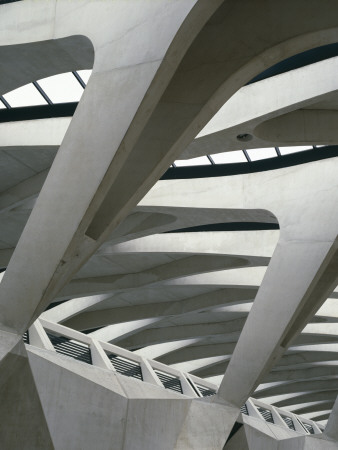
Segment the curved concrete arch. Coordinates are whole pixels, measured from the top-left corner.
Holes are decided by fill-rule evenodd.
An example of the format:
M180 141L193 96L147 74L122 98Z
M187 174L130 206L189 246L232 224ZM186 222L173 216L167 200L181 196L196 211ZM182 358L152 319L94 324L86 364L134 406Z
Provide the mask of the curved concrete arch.
M329 120L334 120L335 111L328 111L316 110L318 101L324 101L337 91L338 86L333 67L338 66L338 57L304 67L243 87L230 98L186 149L181 156L182 159L189 158L226 151L236 150L244 145L238 141L237 136L245 131L255 137L250 141L244 143L246 149L291 145L330 143L336 144L334 131L335 127L331 127L330 131L319 135L321 128L317 122L315 127L309 123L304 124L304 120L293 122L294 115L300 118L299 114L309 114L309 119L315 115L319 121L327 115ZM274 135L268 134L274 123L276 125ZM288 136L282 131L287 121ZM315 110L306 110L302 108L312 108ZM327 131L327 122L323 128ZM285 89L280 88L285 85Z
M315 413L319 411L327 410L328 409L332 409L333 406L335 402L335 400L330 400L326 401L321 401L313 403L311 403L308 405L304 405L300 407L292 408L292 411L294 414L301 415L308 413Z
M175 326L175 339L179 340L184 339L210 336L217 335L224 335L225 332L229 333L236 332L241 330L246 319L246 317L239 319L229 320L225 322L198 324ZM164 327L145 330L130 337L130 338L118 340L120 346L128 348L133 348L162 342L173 339L173 329L170 327Z
M93 310L92 308L84 313L82 309L78 314L67 320L62 322L65 326L79 330L84 330L104 326L111 324L150 317L155 317L174 316L191 312L205 311L215 306L225 305L234 302L234 289L223 289L206 294L168 302L140 304L127 307L113 307L109 309L103 309ZM237 296L243 295L243 302L248 302L248 290L243 291L239 289ZM52 319L54 314L51 312L48 316ZM62 309L62 304L58 309ZM63 309L67 309L65 305ZM252 295L251 300L253 301Z
M237 351L242 365L246 365L246 361L251 361L257 357L255 349L248 350L253 344L251 339L252 331L251 327L256 329L261 317L266 317L266 313L269 309L268 303L263 307L263 302L268 302L270 296L275 297L275 307L271 314L275 315L277 306L276 294L279 290L281 296L279 300L280 309L278 314L285 314L286 286L281 286L276 289L282 279L291 279L295 270L302 270L304 275L304 266L314 271L302 288L303 292L299 298L299 304L305 305L304 296L315 275L320 269L321 264L327 267L330 281L324 293L323 286L318 280L322 296L320 301L316 292L313 297L312 302L317 305L316 310L337 285L337 279L334 272L336 230L332 226L336 221L337 211L333 212L332 208L336 200L326 195L328 191L332 193L336 182L333 178L327 179L327 190L323 191L322 202L333 201L332 206L322 209L322 217L329 216L328 221L332 221L328 229L324 231L321 219L318 224L319 228L315 231L314 224L318 213L318 209L311 220L312 225L311 232L304 221L307 212L302 208L305 192L309 193L313 189L314 196L318 198L321 181L316 182L312 169L321 171L320 166L325 167L328 174L333 168L333 161L322 165L323 160L314 166L310 164L295 168L289 173L280 169L278 179L273 175L260 173L258 179L256 174L250 174L250 192L245 199L253 207L259 206L275 212L279 220L281 229L280 239L267 270L264 280L259 290L236 349L227 371L224 383L220 391L224 393L223 388L230 379L231 367L234 363ZM209 204L213 189L217 189L218 197L225 207L229 207L226 196L218 195L223 189L227 190L231 186L231 190L234 196L230 199L230 205L236 196L235 191L240 190L245 191L245 182L246 176L239 176L230 178L224 178L221 185L220 179L210 179L207 184L198 179L198 189L193 180L181 180L175 182L175 191L170 191L171 199L163 191L166 182L159 182L150 194L144 199L143 204L154 204L159 198L169 206L173 201L183 207L185 199L174 195L177 189L183 189L189 195L190 205L194 197L193 190L197 188L200 193L194 204L202 207L207 196ZM293 316L287 326L282 326L280 336L277 342L284 339L284 343L277 352L280 356L287 347L292 337L304 326L306 322L316 311L308 299L307 313L300 316L300 310L290 305L290 311L294 311ZM275 200L279 196L281 179L286 175L292 187L292 194L290 193L289 202L284 201L282 209L277 213L278 206ZM291 210L287 211L292 204L292 215L298 208L302 213L301 222L295 224L293 220L288 224L287 217ZM317 244L311 248L314 253L310 257L308 241L315 238L316 242L320 235L324 244L321 251ZM300 203L296 207L295 196L295 183L302 185L302 192L299 198ZM311 170L311 178L314 183L308 192L309 185L305 188L306 182L302 175ZM272 345L272 341L261 336L259 347L261 356L263 347ZM291 289L293 294L300 288L299 282L295 280L295 285ZM267 202L267 198L273 191L275 195L271 199L271 203ZM240 373L244 376L253 375L252 371L248 375L244 368ZM286 193L288 182L284 186L284 200ZM270 333L274 335L278 329L274 328ZM311 269L309 262L311 258L314 264ZM231 381L238 383L237 375ZM242 403L247 394L237 402ZM318 259L319 254L322 250L324 255ZM259 180L259 186L254 182L255 178ZM270 353L270 361L276 358ZM235 391L228 386L227 392ZM295 265L291 270L290 261ZM262 301L261 310L257 305ZM303 254L304 259L301 263L301 254ZM259 362L256 367L263 367ZM237 198L244 199L239 194ZM282 268L283 262L284 260L286 265ZM311 201L314 197L310 193ZM219 199L213 205L219 203ZM247 384L243 380L243 386ZM248 325L255 322L255 325ZM239 346L242 340L243 344ZM305 178L309 179L310 175ZM261 296L262 300L258 300Z
M317 366L297 367L283 363L267 376L268 371L291 344L297 354L326 343L337 343L336 329L337 311L334 307L316 311L336 286L338 254L337 227L338 219L337 158L290 168L233 177L161 181L137 204L173 159L177 157L226 99L258 71L296 52L338 40L337 20L331 12L334 0L325 0L326 9L317 0L286 3L278 0L273 8L265 0L243 1L160 0L153 9L148 2L116 0L103 9L104 2L53 1L36 14L36 35L30 27L24 27L38 7L28 0L18 15L19 5L4 6L5 19L0 18L0 43L15 47L23 41L65 39L86 29L96 51L93 74L66 133L35 205L33 192L39 181L25 174L6 189L3 205L6 231L1 247L4 261L18 241L19 229L9 231L11 220L23 225L30 216L0 286L1 330L12 337L1 348L3 356L52 299L82 296L56 308L53 316L78 326L108 325L90 334L133 348L163 344L159 359L170 361L180 370L187 366L197 373L210 374L228 366L219 391L210 404L213 408L225 403L236 416L240 406L262 381L256 395L283 396L338 388L332 368L319 360ZM253 242L245 241L249 236L221 239L219 245L199 242L199 235L176 236L177 247L170 251L176 237L171 235L131 241L150 234L178 229L179 224L214 223L221 217L247 219L251 216L280 224L278 245L267 239L265 249L258 249L257 242L264 234L256 232ZM243 305L242 296L222 298L223 290L256 290L260 286L248 316L250 304ZM272 381L268 377L289 377L291 373L297 377L294 383ZM305 12L298 22L289 18L302 4ZM74 14L79 14L81 24L74 24ZM214 354L205 353L212 344ZM294 354L293 365L301 361ZM254 14L258 21L247 21ZM236 247L251 250L239 252ZM22 26L22 36L16 36ZM241 40L234 41L239 32Z
M325 351L318 349L317 351L313 350L301 350L293 350L292 351L288 350L280 359L275 367L296 366L300 366L303 364L314 363L324 361L333 361L337 360L338 352L331 352Z
M316 401L320 401L329 399L334 401L338 395L338 391L332 390L324 391L310 392L300 395L295 395L290 398L272 403L276 406L282 408L290 405Z
M156 287L148 286L137 291L129 290L112 294L107 294L94 298L90 297L75 298L57 306L43 313L43 317L54 322L62 322L86 311L119 308L141 305L167 303L185 302L189 305L190 304L207 308L207 301L211 304L226 300L237 302L246 302L256 296L257 288L251 288L233 287L220 289L219 287L199 286L190 287L180 286L175 286L167 287L164 291L162 287Z
M198 253L202 252L215 254L224 253L225 248L227 254L233 253L238 254L271 257L278 240L279 230L260 230L258 231L226 231L208 232L208 239L202 238L205 236L203 232L163 234L158 234L133 240L110 247L104 246L99 250L99 254L133 252L143 252L147 251L166 252L171 252L175 247L180 249L185 252Z
M63 234L57 237L61 240L56 246L55 260L48 259L51 272L47 277L47 265L42 271L27 274L31 280L36 277L45 285L41 292L41 283L34 283L36 293L33 297L47 300L47 286L55 288L55 283L50 283L51 275L56 277L55 270L59 266L57 278L67 269L67 277L71 276L67 267L71 266L74 273L74 258L63 256L75 234L81 235L87 226L79 232L78 227L96 192L96 204L102 198L104 189L97 191L112 159L128 127L131 141L136 139L138 134L135 129L133 140L130 123L133 119L140 124L134 116L148 89L148 96L142 105L149 113L138 112L144 124L148 117L154 103L166 85L164 79L169 80L175 67L194 35L203 24L220 3L216 1L203 5L195 1L183 2L170 2L162 1L156 3L156 7L142 5L138 15L133 14L134 28L129 19L127 29L122 39L121 14L124 18L127 10L135 12L135 5L118 2L104 4L104 8L95 9L95 21L92 20L92 4L82 3L75 13L81 15L85 22L68 21L74 12L72 2L57 2L56 17L46 15L41 35L45 36L52 31L54 35L81 32L75 27L83 27L84 23L91 26L84 28L95 46L95 61L93 73L71 123L49 174L9 266L19 266L23 263L22 251L24 255L32 242L30 235L35 235L37 225L40 229L39 238L42 243L42 229L46 240L50 242L50 234L58 235L54 231L63 228ZM64 220L61 228L57 216L45 228L42 214L48 223L51 217L46 204L58 205L62 197L61 217L73 217L75 212L73 206L74 200L69 197L69 203L67 207L62 193L66 185L68 193L74 192L77 203L78 220L72 219L68 229ZM98 111L104 109L127 112L121 119L122 123L107 127L97 120ZM156 34L156 45L152 47L151 54L147 53L145 45L137 54L129 39L134 39L138 49L141 34L147 42L151 34L150 29ZM79 134L85 121L96 124L95 133L90 133L84 141ZM11 21L14 16L16 25L23 19L22 9L19 16L15 16L16 8L6 8L4 19ZM2 293L11 283L9 279L13 270L9 267L1 287ZM87 258L100 243L83 237L90 249ZM123 155L113 167L120 168L126 160L128 151L124 148ZM152 83L152 96L148 88L155 74L161 79L161 85ZM94 156L92 150L100 144L102 149L100 160ZM128 40L128 51L120 52L121 39ZM78 176L69 178L69 172L75 161ZM20 35L21 41L30 40L32 29ZM164 57L170 61L170 67L158 70ZM10 33L6 35L7 42L17 37L14 26ZM87 179L86 186L81 188L81 195L77 198L80 179ZM33 7L25 13L31 16L37 8L35 2L27 2ZM128 98L122 98L119 87L130 90ZM32 272L37 269L43 255L39 254L32 268ZM24 325L21 321L20 328L27 327L27 317L22 310L22 317L26 317ZM130 88L133 79L137 79L132 95ZM140 33L141 27L150 27L144 34ZM80 144L77 152L74 149L74 140ZM41 10L35 19L37 24L41 19ZM11 318L11 325L7 324L10 329L16 319ZM0 22L0 36L2 28L6 22ZM159 19L162 15L166 16L161 20L151 20L155 17ZM110 33L102 35L103 28ZM183 22L190 12L189 21ZM187 28L190 33L188 38L185 34ZM161 34L157 32L161 22ZM114 92L108 90L113 84ZM35 31L34 39L40 35ZM95 109L91 102L95 98ZM81 159L77 158L80 149ZM91 177L86 176L90 169ZM88 214L87 224L91 220ZM40 278L44 272L44 281ZM26 301L27 315L29 307ZM94 114L95 120L89 118ZM106 178L112 179L110 173Z
M201 257L195 256L188 256L177 261L170 262L133 274L121 274L82 278L73 279L61 292L61 296L72 297L86 295L95 295L117 290L131 289L157 283L160 283L180 277L185 277L206 272L233 271L235 267L239 268L244 267L245 270L250 259L232 257L218 258L211 256L208 260L205 256ZM261 267L262 263L259 257L256 265L253 257L252 268Z
M110 236L107 242L102 245L94 255L98 255L117 250L116 245L142 237L173 230L189 227L193 218L195 224L201 225L214 223L251 222L278 223L273 215L267 211L251 210L229 210L198 208L149 208L137 207ZM27 200L33 200L48 173L48 169L20 182L0 195L0 205L3 209L3 213L10 212L8 216L2 216L2 223L15 220L18 230L13 241L13 245L17 243L31 211L31 205L27 204ZM269 245L273 245L273 236L269 240L269 235L261 232L261 242L266 242L266 251L269 255ZM16 207L24 208L28 214L18 216ZM4 261L3 265L7 266L15 247L11 247L12 251ZM218 247L215 240L215 245L211 244L211 251ZM209 236L221 236L219 232L215 235L211 232ZM254 248L254 241L252 237L248 242L252 242ZM180 235L175 233L171 240ZM7 177L9 183L13 181ZM279 233L275 229L272 233Z
M33 32L30 38L25 42L23 30L15 36L21 43L8 45L4 44L4 25L8 26L5 20L6 19L2 14L0 25L0 57L2 61L2 69L3 77L0 84L0 91L1 95L34 81L60 73L83 69L92 69L94 61L94 49L91 41L84 35L75 35L70 32L68 36L52 36L52 30L45 34L39 42L32 42ZM33 2L29 0L30 8L30 15L35 11L39 16L44 8L39 9L40 14L37 13L37 7ZM51 19L48 27L54 26ZM36 36L40 35L37 27L36 29ZM49 19L47 14L46 19L46 25ZM54 2L49 2L50 5Z
M318 363L328 361L336 361L336 352L323 352L319 351L317 352L299 351L299 353L291 354L284 354L279 360L275 367L276 371L279 368L286 368L295 364L297 366L306 361L306 364L313 362L317 362ZM224 363L221 362L209 365L204 368L200 368L194 372L195 375L203 378L207 377L223 375L228 365L228 362ZM310 336L306 336L306 341L314 344L322 342L337 342L335 335L328 339L319 335L312 335ZM302 334L297 337L297 342L301 342L305 339ZM237 342L237 336L233 341ZM213 341L211 339L211 345L213 345ZM306 354L310 353L310 355Z
M241 286L251 288L259 286L266 272L266 267L248 267L250 268L235 269L231 269L224 271L210 272L197 275L193 275L182 277L177 277L176 279L162 282L160 283L164 286L187 286L189 285L194 286L198 285L223 286Z
M327 410L325 411L321 411L320 414L318 412L313 414L310 414L308 415L312 420L319 421L319 422L325 420L329 418L331 410Z
M337 366L317 366L315 367L310 367L302 369L279 370L275 369L269 372L269 374L264 378L264 382L287 381L295 380L296 379L300 381L314 378L323 377L328 377L333 376L337 374Z
M269 63L273 62L277 62L280 57L281 53L284 49L285 55L283 56L287 56L288 50L290 53L290 44L292 41L293 49L300 51L314 46L317 39L317 41L321 38L321 43L324 41L330 42L334 39L336 39L335 31L334 29L322 31L323 28L334 27L335 25L330 14L323 18L320 24L311 22L297 24L297 30L293 30L292 27L285 28L286 34L285 36L273 36L276 40L269 45L269 47L274 49L270 51L265 48L259 48L263 41L257 41L258 47L254 53L255 54L261 54L260 58L253 58L252 54L248 57L253 61L250 63L246 63L245 59L242 61L236 61L236 63L243 67L245 66L245 69L242 69L243 73L243 77L250 77L256 73L250 73L249 65L251 68L252 72L258 72L266 67L266 60L270 55ZM126 207L125 205L129 204L126 200L127 192L120 198L115 200L116 205L112 209L111 199L107 198L106 202L109 203L109 209L108 211L104 202L98 210L99 197L102 198L103 192L101 194L96 196L96 201L92 203L91 214L88 211L87 216L87 220L82 223L81 230L78 230L76 234L79 237L84 230L87 236L96 238L99 237L103 240L106 234L113 226L112 219L116 213L119 208L121 211L122 204L125 209ZM171 99L176 100L179 90L177 90L178 86L182 86L182 82L185 77L185 73L184 73L186 61L189 61L190 56L194 55L194 59L198 61L199 58L197 56L199 52L205 53L203 46L199 44L199 39L205 39L206 35L210 32L210 27L209 29L205 27L205 28L198 36L191 47L187 52L185 56L185 59L178 68L177 72L177 76L173 78L171 83L169 83L168 87L164 96L163 101L170 92ZM182 126L186 128L185 133L185 139L186 145L193 137L197 130L192 126L189 127L189 134L187 128L188 123L191 123L191 113L193 113L193 117L199 116L199 119L201 119L201 112L199 115L198 112L202 109L198 106L196 112L196 108L192 108L192 110L187 116L185 111L185 121L181 121L183 120L182 114L173 114L173 116L180 120L180 129L176 131L180 134L180 130L183 130ZM90 98L90 93L88 93L88 88L90 92L91 87L95 84L93 80L97 78L98 73L97 73L100 63L104 69L104 65L108 60L107 53L104 54L105 58L102 58L104 52L100 52L98 43L97 41L94 45L96 44L95 48L96 54L94 72L94 76L92 75L91 81L88 85L87 89L87 97L85 93L82 102L83 106L86 102L86 97ZM217 106L220 107L222 102L221 98L223 95L223 104L225 99L229 97L231 93L238 89L239 85L230 88L231 84L232 83L228 82L228 87L222 89L222 96L219 96L220 92L217 93L218 99L218 104L214 98L207 102L207 108L204 107L203 110L204 116L208 110L210 116L210 109L214 111L217 109ZM230 76L231 70L233 74L236 70L236 79L239 84L244 81L239 74L238 67L232 67L227 64L226 69L222 66L222 72L221 83L224 83L224 79L227 77L226 73L228 73ZM62 147L66 147L69 138L72 134L72 129L74 129L74 119L79 118L83 119L82 114L86 115L85 111L82 106L82 108L78 109L76 114L68 131ZM209 78L207 86L204 86L205 90L203 94L205 100L209 99L207 93L215 93L215 88L214 81ZM225 6L221 6L217 11L218 19L225 16L227 21L229 19L228 14L228 4L225 4ZM107 187L106 192L110 189L115 190L117 186L125 175L121 169L119 177L112 186L112 180ZM169 162L173 155L169 152L162 160L158 167L158 170L162 169ZM99 242L94 244L94 243L87 239L86 244L86 252L83 248L84 253L93 251L93 247L99 246ZM62 263L62 271L60 265L58 273L66 273L66 268L69 271L75 271L72 264L66 264ZM189 84L186 83L190 90L195 92L196 97L196 92L200 92L202 95L202 89L196 90L191 80L189 80ZM57 13L67 11L68 6L65 7L65 2L57 8ZM140 171L138 175L140 177L139 186L145 186L144 179L145 172L143 175ZM234 6L231 11L231 16L232 18L236 13L240 13L240 17L242 17L242 11L238 11ZM105 48L105 52L110 51L113 55L115 49L113 45ZM108 177L111 179L111 174L109 173L117 168L113 165L111 170L106 172L106 180ZM153 117L160 115L161 108L154 109ZM211 12L212 8L214 12L220 4L215 5L210 5L210 14ZM282 44L279 44L278 49L281 51L276 53L275 42L283 42ZM209 60L214 56L212 51L208 50L208 56ZM34 220L35 214L32 214L30 218L30 224L34 224ZM268 10L264 10L263 15L267 15L266 19L271 12L272 11ZM102 170L100 171L96 161L96 171L98 177ZM103 168L105 164L105 171L107 166L102 159L99 165ZM221 28L227 33L231 31L226 26ZM219 84L219 76L217 72L215 72L216 79L215 81ZM9 276L7 273L4 279L4 284L5 286ZM54 166L53 172L57 172L58 162ZM72 258L68 255L63 261L70 261ZM250 11L251 6L249 2L247 5L246 11ZM90 220L90 216L92 213L92 218L95 211L96 211L95 219ZM174 143L174 136L171 129L171 133L172 137L170 142ZM142 190L140 187L137 195L140 197ZM69 30L69 22L64 22L66 23L65 27ZM45 300L47 298L47 292L45 288L44 293ZM166 125L165 136L167 136L168 132L168 128ZM185 88L185 98L187 98L188 94L187 90ZM105 224L103 224L101 220L105 215ZM69 255L73 254L75 250L69 250ZM139 155L139 151L135 148L134 153ZM165 148L162 149L164 153L168 147L169 142ZM277 19L279 20L283 20L283 14ZM90 33L88 34L91 38L94 43L94 36L93 38ZM303 33L305 33L305 36L300 36L302 33L302 26L303 28ZM92 143L88 142L86 144L87 148ZM63 257L59 255L58 260L60 261ZM59 245L59 253L61 253L61 245ZM176 80L179 80L179 84L176 86ZM151 120L148 124L148 130L151 126L150 127ZM186 50L188 46L188 42L187 41L185 48ZM72 230L71 235L73 236L75 230ZM251 44L253 44L252 40L252 36L250 36ZM184 145L184 141L181 140L181 145ZM85 199L84 193L82 193L82 198ZM147 131L143 133L146 138ZM82 9L81 14L86 14ZM67 18L67 13L62 16ZM164 78L168 80L169 72L168 75ZM129 157L129 161L131 164L132 159ZM62 247L64 252L67 247ZM30 227L26 227L26 231L30 229ZM53 287L57 285L57 283L53 283ZM139 54L138 57L140 59L142 54ZM135 178L134 182L137 184L137 180ZM158 49L161 42L158 42ZM313 5L314 10L317 5ZM142 11L143 15L147 11ZM282 26L280 29L281 30L285 29ZM114 143L114 138L110 140ZM29 230L25 233L29 235ZM67 246L69 245L70 241L68 240ZM140 143L143 141L141 136ZM209 40L209 42L214 42L213 40ZM42 237L40 232L40 241ZM94 22L93 27L97 24ZM92 249L89 251L88 246ZM178 39L176 34L176 36L176 42ZM272 60L276 57L276 61ZM176 109L178 104L177 102L176 102ZM175 151L179 151L175 147ZM62 159L66 159L64 155ZM89 193L89 185L87 190ZM108 231L104 231L106 227ZM108 92L105 92L106 97ZM56 194L55 187L54 187L54 191ZM80 252L76 251L77 255ZM275 20L278 18L274 16ZM247 54L244 52L243 56ZM116 142L116 136L114 136L115 140ZM78 264L80 264L79 259L78 260ZM55 271L55 264L53 269ZM203 120L206 121L207 117ZM38 211L39 207L35 210ZM181 67L183 70L181 73ZM171 75L174 72L170 72ZM151 96L147 97L151 99ZM214 106L210 108L212 104ZM158 126L156 130L159 130ZM45 191L47 193L47 187ZM107 228L109 223L110 223L109 227ZM72 238L72 242L75 240ZM78 243L78 239L74 239L77 241ZM206 65L203 69L205 70ZM61 157L56 159L59 160ZM96 96L98 93L96 91ZM157 155L160 157L162 155ZM146 171L149 170L145 168ZM60 179L60 180L62 184L62 180ZM83 253L80 251L81 255ZM68 269L68 267L73 267ZM35 297L40 297L39 295ZM207 19L207 16L206 18L205 23ZM297 35L297 38L294 36ZM183 53L180 54L183 56ZM174 104L171 104L172 107ZM64 151L61 152L64 154ZM60 195L60 192L57 193ZM65 208L65 205L62 206ZM38 215L41 216L41 213ZM175 2L175 6L177 6ZM159 8L162 6L161 4ZM130 34L128 37L130 38ZM173 47L172 45L171 51ZM180 77L180 73L182 74ZM92 197L92 193L90 196ZM84 200L84 204L86 203ZM88 207L88 200L87 205ZM212 18L211 21L212 24ZM210 75L210 69L209 72ZM80 170L79 173L80 176Z
M232 319L227 313L223 317L223 324L218 320L222 317L217 312L216 322L210 320L206 323L200 322L194 323L191 315L187 314L184 326L180 324L175 324L175 338L180 340L194 338L206 338L211 342L216 341L216 343L223 340L225 336L229 336L234 348L235 346L235 341L239 335L236 334L241 332L247 316L246 314L242 314L243 319ZM165 319L161 319L154 327L140 331L137 328L131 332L127 339L116 337L115 342L119 342L119 345L129 348L141 347L165 342L169 340L172 341L173 337L172 325L168 326ZM323 336L314 334L307 337L306 342L314 343L333 342L337 342L337 335L327 336ZM212 370L214 375L220 375L219 371L225 367L221 365L215 365L211 368L205 370ZM303 337L302 335L297 339L301 341ZM199 373L199 376L207 376L204 374ZM227 350L231 350L231 345Z
M17 121L0 123L0 147L9 147L23 146L27 147L54 146L58 148L62 142L71 121L71 117L60 117L56 118L51 118L22 121Z
M312 392L327 390L337 390L338 386L338 376L336 375L322 379L314 379L306 381L302 381L286 382L272 387L261 389L255 391L255 397L260 398L276 395L284 394L289 393L294 393L308 391L314 391Z
M256 127L254 132L256 136L268 142L274 142L278 144L291 145L295 143L300 144L312 143L309 145L327 143L329 144L338 142L338 135L335 127L338 117L338 111L307 109L305 110L298 110L267 121ZM282 130L288 130L287 133Z
M301 348L301 346L306 346L316 344L324 345L325 344L336 344L337 342L337 335L335 334L325 334L313 332L314 333L301 332L293 342L293 345L298 346Z
M198 344L190 345L181 349L173 351L168 354L161 356L158 360L163 363L168 365L180 363L193 360L216 356L227 355L232 354L237 342L238 335L233 338L233 342L213 343L211 339L204 343L203 341L206 341L206 337L200 342ZM232 332L231 334L236 335Z
M184 252L163 252L149 251L151 252L105 253L95 255L81 268L72 281L84 278L117 275L124 275L150 272L151 270L161 272L166 266L167 270L167 274L165 278L195 273L237 269L249 267L263 267L268 265L271 258L247 254L240 255L240 254L208 252L203 253L201 252L196 253ZM183 263L187 268L180 273L175 266L181 266Z

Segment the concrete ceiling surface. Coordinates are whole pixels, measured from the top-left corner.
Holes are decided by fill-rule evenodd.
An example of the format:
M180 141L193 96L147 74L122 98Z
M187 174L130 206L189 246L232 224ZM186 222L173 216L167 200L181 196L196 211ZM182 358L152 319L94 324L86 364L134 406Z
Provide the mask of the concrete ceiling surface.
M30 82L62 72L94 68L73 118L53 118L0 123L0 267L7 268L0 285L0 331L5 336L0 361L1 372L20 335L39 317L88 333L93 338L111 342L181 370L219 382L218 400L238 409L249 396L272 399L272 403L315 416L332 409L338 389L338 269L338 157L273 170L229 176L158 180L173 161L243 148L238 135L251 134L246 149L298 145L337 145L337 57L326 60L247 85L252 78L275 63L302 51L338 41L337 3L333 0L257 2L228 0L146 1L59 1L39 2L27 0L0 6L1 95ZM76 420L73 430L59 412L63 401L74 413L97 395L105 401L121 402L120 417L103 417L101 433L109 433L108 445L112 445L114 432L106 428L112 419L123 448L134 448L128 437L142 408L151 409L151 404L127 400L122 380L114 392L74 370L33 352L23 357L25 377L18 377L21 394L33 376L32 401L39 417L44 416L41 438L46 447L64 448L67 433L71 442L92 419L89 410ZM168 448L193 448L193 416L202 418L207 406L179 406ZM235 438L250 449L265 441L278 450L278 440L271 430L262 437L248 426ZM233 231L194 231L185 228L232 223ZM65 387L56 411L52 404L53 377ZM279 225L279 229L250 229L249 224ZM168 404L161 420L176 409ZM206 423L216 421L216 406ZM214 448L220 448L223 437L215 438ZM66 390L77 382L77 393ZM69 428L65 436L59 436L58 430ZM237 415L229 408L229 422ZM234 224L249 228L240 232ZM121 430L123 415L129 418Z

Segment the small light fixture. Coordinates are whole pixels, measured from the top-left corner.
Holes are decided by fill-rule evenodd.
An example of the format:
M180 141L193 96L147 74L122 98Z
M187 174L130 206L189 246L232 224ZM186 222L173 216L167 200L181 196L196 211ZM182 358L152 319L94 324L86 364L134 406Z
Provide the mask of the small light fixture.
M241 142L247 142L252 140L253 138L253 136L252 135L247 133L242 133L244 134L240 134L237 136L237 140L239 140Z

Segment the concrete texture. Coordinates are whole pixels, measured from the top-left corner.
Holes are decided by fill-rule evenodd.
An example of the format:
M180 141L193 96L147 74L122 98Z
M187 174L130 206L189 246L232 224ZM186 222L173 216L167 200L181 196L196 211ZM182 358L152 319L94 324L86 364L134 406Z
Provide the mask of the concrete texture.
M188 448L205 449L218 449L223 446L229 425L238 416L238 410L224 405L212 405L183 396L153 385L134 380L107 370L95 368L43 350L33 349L29 351L29 359L43 408L55 449L90 449L94 447L100 449L136 449L143 448L184 449Z
M0 285L0 379L5 399L2 411L9 410L6 448L22 448L21 437L14 435L15 405L22 402L21 421L31 401L36 415L23 424L30 433L26 448L77 448L79 435L83 448L115 448L142 448L222 448L244 401L251 395L311 416L327 419L338 392L336 366L338 348L337 273L337 158L266 172L198 179L157 181L174 159L238 149L238 134L249 133L254 137L246 148L309 144L337 144L337 57L311 65L247 86L241 87L266 68L294 54L338 41L337 3L333 0L268 1L175 0L145 1L28 0L0 5L1 95L32 81L62 72L94 68L74 117L0 123L0 267L8 267ZM152 385L147 388L110 372L99 376L84 365L58 357L53 351L29 350L29 367L20 336L41 314L46 319L89 333L92 338L113 342L181 370L221 381L218 396L211 402L183 398ZM329 421L326 439L308 436L297 439L260 421L256 427L247 424L230 440L245 448L331 448L337 423L335 406ZM248 222L278 224L281 230L161 234L168 231L200 225ZM33 325L31 339L40 347L43 343ZM65 301L46 312L50 302ZM14 393L15 379L20 389ZM36 432L36 421L43 425ZM9 405L11 396L18 401Z

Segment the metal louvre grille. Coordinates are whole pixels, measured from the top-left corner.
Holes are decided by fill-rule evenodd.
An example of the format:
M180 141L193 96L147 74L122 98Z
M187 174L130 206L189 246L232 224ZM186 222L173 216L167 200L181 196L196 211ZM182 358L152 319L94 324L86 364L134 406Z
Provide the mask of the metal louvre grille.
M180 380L176 377L172 375L167 374L155 370L155 372L159 379L162 383L165 388L168 389L181 393L183 393Z
M314 430L312 425L307 423L302 422L303 427L311 434L315 434Z
M245 404L241 406L240 411L242 414L249 415L246 403Z
M291 418L287 416L281 415L282 418L288 427L290 429L296 431L294 423L292 419L293 418Z
M107 354L108 357L116 371L117 372L123 375L141 380L142 382L143 380L142 373L140 365L135 362L128 360L113 354Z
M49 338L57 353L59 353L88 364L92 364L91 353L89 347L84 344L79 343L72 341L68 338L63 336L56 336L47 332L48 338Z
M29 344L29 334L28 330L23 334L22 338L24 343Z
M199 385L197 387L204 398L205 397L211 396L216 394L216 391L213 390Z
M267 409L257 406L257 408L260 413L266 422L273 423L274 423L273 417L271 411Z

